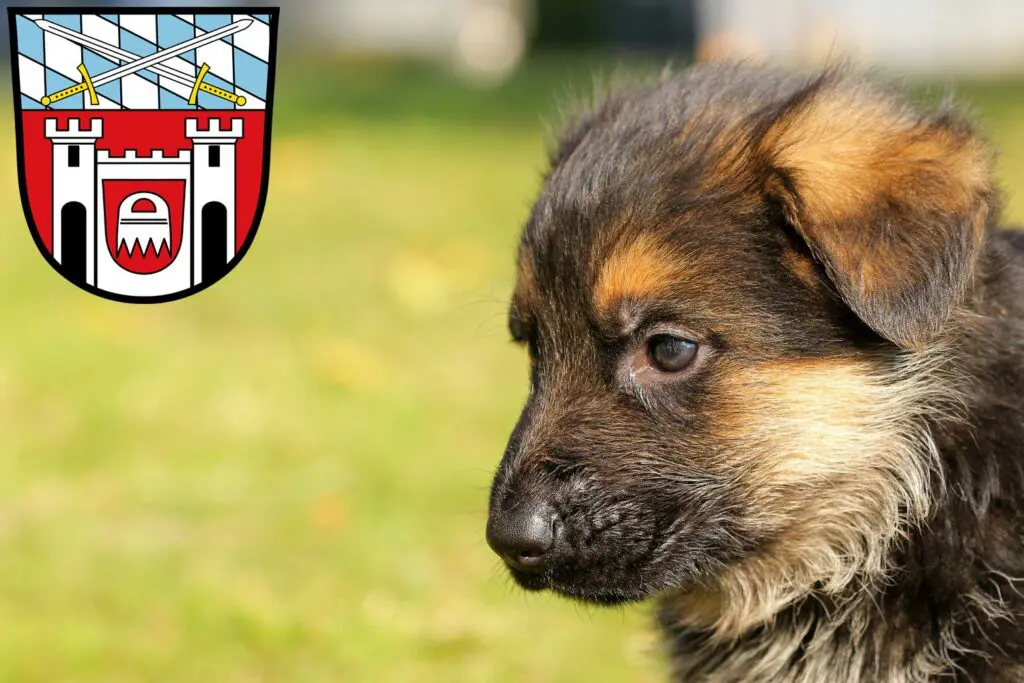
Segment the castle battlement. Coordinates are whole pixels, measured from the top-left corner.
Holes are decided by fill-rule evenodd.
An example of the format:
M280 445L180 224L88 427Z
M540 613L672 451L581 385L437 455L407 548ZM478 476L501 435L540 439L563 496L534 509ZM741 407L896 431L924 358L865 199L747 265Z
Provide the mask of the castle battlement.
M208 128L202 130L199 126L199 119L186 119L186 136L191 139L197 139L213 141L231 141L235 139L240 139L243 135L243 130L244 120L240 118L236 118L231 120L230 128L222 129L220 119L210 119L208 122Z
M103 119L90 119L88 128L81 128L81 119L71 118L67 120L67 128L59 128L59 119L45 119L45 134L47 138L58 140L62 139L77 140L95 140L103 137Z
M192 158L190 150L181 151L177 156L165 156L163 150L155 150L148 156L139 155L137 150L127 149L123 155L115 155L106 150L101 150L97 152L97 163L102 164L135 163L190 163Z

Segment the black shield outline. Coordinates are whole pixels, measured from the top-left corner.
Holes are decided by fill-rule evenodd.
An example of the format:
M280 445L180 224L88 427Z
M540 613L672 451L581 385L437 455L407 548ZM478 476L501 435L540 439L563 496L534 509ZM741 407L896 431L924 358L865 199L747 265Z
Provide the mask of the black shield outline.
M88 293L108 300L133 304L157 304L180 300L202 292L227 277L245 257L254 241L264 215L269 186L272 139L273 105L276 94L275 87L280 6L172 6L125 7L55 6L8 6L8 22L10 39L13 98L19 186L23 212L36 248L54 271L68 282ZM93 285L77 283L67 278L58 263L43 243L31 212L26 183L23 120L21 103L20 72L18 65L18 40L15 17L25 14L66 14L75 15L109 13L120 14L201 14L212 15L229 13L262 14L271 16L266 107L265 112L263 163L260 190L254 217L245 241L237 250L235 255L219 278L193 286L179 292L156 296L134 296L111 293Z

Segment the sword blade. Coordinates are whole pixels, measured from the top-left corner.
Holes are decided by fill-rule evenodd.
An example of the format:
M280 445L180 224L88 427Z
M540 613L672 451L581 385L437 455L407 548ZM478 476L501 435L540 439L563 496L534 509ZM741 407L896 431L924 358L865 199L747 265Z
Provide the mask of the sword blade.
M98 87L154 65L160 63L184 53L246 29L252 24L253 19L243 19L229 25L168 48L163 49L143 58L106 72L92 79L94 87Z
M64 38L71 42L87 48L112 61L126 63L143 59L138 55L93 37L72 30L41 18L35 22L42 30ZM147 69L184 86L192 87L195 78L164 64L154 64Z

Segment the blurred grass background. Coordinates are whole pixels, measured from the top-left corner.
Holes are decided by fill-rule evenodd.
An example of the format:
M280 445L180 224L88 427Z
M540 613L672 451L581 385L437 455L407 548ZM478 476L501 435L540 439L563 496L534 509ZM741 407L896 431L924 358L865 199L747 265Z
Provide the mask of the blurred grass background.
M599 611L513 589L483 539L488 484L527 387L525 355L507 341L504 316L513 276L513 248L544 166L546 125L564 93L589 91L593 62L537 57L497 91L472 90L440 70L394 62L342 64L329 75L306 64L284 64L279 75L270 197L262 227L247 258L223 283L187 301L148 307L108 303L69 286L39 258L22 216L18 195L12 114L6 97L0 115L0 217L0 444L0 681L166 682L489 681L662 681L664 674L647 607ZM1010 220L1024 220L1024 85L1010 82L960 85L1002 153L1000 168Z

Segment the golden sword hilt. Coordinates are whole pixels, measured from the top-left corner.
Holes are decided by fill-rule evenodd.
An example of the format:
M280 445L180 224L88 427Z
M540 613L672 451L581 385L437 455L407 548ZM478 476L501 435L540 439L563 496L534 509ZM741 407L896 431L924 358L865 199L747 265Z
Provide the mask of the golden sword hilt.
M49 106L53 103L63 100L76 94L88 91L91 104L95 106L99 105L98 97L90 76L84 64L79 64L78 71L83 75L83 82L43 97L41 103L45 106Z
M245 97L227 91L204 82L205 77L210 70L208 64L203 63L194 85L188 101L190 105L196 105L200 91L205 92L233 103L240 107L245 106L247 101Z

